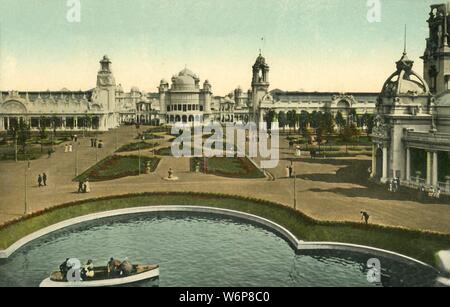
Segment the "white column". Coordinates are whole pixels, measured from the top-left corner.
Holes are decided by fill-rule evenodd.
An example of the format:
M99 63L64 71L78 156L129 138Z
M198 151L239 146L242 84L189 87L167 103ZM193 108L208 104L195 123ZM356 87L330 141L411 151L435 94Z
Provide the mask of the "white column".
M432 153L428 151L427 152L427 167L426 182L427 186L430 186L432 182L431 183L432 169Z
M410 154L411 154L409 146L406 150L406 181L410 181L411 179L411 158Z
M4 130L4 121L3 117L0 117L0 130Z
M7 126L9 130L11 128L10 123L10 117L5 118L7 119Z
M388 178L388 149L385 145L383 148L383 172L381 181L383 182L387 182Z
M432 153L433 157L432 166L432 184L433 186L437 186L438 184L438 152L436 151Z
M376 164L376 155L377 147L374 143L372 146L372 168L370 176L372 178L374 178L376 174L377 165Z

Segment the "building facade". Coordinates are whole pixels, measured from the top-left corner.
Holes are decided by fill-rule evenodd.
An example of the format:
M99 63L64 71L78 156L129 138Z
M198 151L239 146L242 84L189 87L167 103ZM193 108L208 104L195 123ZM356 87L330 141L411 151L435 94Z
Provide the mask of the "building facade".
M450 193L450 91L448 87L450 72L450 34L448 30L450 25L450 5L432 5L428 22L430 30L430 36L427 41L424 57L424 74L423 78L413 71L413 61L409 59L405 51L402 57L397 63L395 72L387 79L378 98L376 112L376 124L373 135L372 177L382 182L386 182L395 178L401 179L404 185L415 187L422 186L427 189Z
M79 130L90 129L104 131L115 128L122 124L143 124L154 125L182 123L202 124L213 121L224 123L245 123L250 121L263 122L267 113L273 111L278 115L283 112L319 111L336 113L340 111L345 117L352 108L360 115L374 112L377 94L371 93L335 93L270 91L269 73L270 68L264 57L260 54L252 67L251 89L244 91L239 87L226 96L213 96L211 85L207 79L200 86L200 78L187 68L172 77L171 84L164 79L159 83L158 92L147 93L134 87L128 92L124 91L121 84L117 85L111 67L112 63L108 57L104 56L100 63L96 87L87 91L70 91L66 89L59 91L22 92L14 91L0 92L0 131L8 130L20 120L28 121L32 129L36 130L45 127L60 130Z

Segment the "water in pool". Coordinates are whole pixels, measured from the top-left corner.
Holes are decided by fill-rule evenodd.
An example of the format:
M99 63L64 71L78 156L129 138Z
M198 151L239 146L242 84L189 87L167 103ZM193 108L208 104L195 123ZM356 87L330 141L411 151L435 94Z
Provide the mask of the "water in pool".
M118 217L86 223L50 234L29 244L12 255L9 259L0 261L0 286L37 286L68 257L74 257L84 261L92 258L97 266L105 265L110 257L122 259L126 257L135 263L160 265L160 278L146 286L253 286L377 286L368 282L366 265L371 255L346 252L329 251L311 252L296 254L287 242L275 234L263 228L243 221L210 215L178 213L154 213L150 214ZM380 259L382 268L382 286L432 286L436 277L435 272L429 268L386 259Z

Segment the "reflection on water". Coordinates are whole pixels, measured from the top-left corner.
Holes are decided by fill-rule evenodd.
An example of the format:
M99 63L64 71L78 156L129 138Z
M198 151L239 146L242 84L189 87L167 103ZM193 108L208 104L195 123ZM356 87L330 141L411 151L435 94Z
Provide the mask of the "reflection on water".
M117 217L85 223L56 232L33 242L20 250L8 259L0 262L0 286L37 286L68 257L79 258L82 262L93 258L95 266L104 265L110 257L122 259L126 257L135 263L160 265L160 279L140 286L260 286L377 286L367 281L367 260L374 257L370 255L338 251L302 252L296 254L286 241L266 229L238 220L208 215L185 213L153 213L122 217ZM416 265L406 264L381 258L382 284L386 286L434 286L435 274L432 270Z

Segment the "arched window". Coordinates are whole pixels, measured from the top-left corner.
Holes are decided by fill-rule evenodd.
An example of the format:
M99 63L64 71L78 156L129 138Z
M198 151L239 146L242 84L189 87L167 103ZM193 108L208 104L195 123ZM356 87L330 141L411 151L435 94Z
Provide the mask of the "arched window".
M203 112L203 107L204 106L200 105L200 111Z

